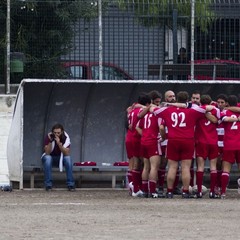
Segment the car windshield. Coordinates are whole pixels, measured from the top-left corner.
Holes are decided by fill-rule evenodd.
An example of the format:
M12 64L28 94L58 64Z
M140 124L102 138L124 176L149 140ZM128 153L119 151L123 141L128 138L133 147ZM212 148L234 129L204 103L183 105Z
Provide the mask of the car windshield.
M83 70L83 66L71 66L70 69L70 76L71 78L84 79L83 72L84 72Z

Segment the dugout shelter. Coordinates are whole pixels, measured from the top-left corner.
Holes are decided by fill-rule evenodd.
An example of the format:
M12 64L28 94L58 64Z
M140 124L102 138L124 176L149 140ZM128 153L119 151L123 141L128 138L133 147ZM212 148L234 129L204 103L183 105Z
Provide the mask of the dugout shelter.
M229 81L162 81L109 81L51 80L23 79L18 90L13 117L8 139L7 154L10 182L20 182L20 188L23 188L23 183L24 169L29 166L34 167L42 167L41 158L43 150L43 141L45 136L51 129L52 125L58 122L64 126L71 139L71 154L73 162L78 162L93 161L98 164L107 163L112 164L117 161L127 161L125 147L125 132L126 110L129 105L136 101L139 93L153 90L157 90L163 94L166 90L171 90L176 93L179 91L188 91L190 95L195 90L200 90L202 94L210 94L213 99L220 93L240 95L239 82Z

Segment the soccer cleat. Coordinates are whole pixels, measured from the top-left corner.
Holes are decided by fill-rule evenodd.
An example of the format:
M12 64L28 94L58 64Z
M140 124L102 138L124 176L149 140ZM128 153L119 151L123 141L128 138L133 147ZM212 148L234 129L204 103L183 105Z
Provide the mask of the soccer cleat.
M178 187L177 187L173 190L173 194L176 195L181 195L182 193L181 189Z
M166 194L166 198L173 198L173 193L171 192L167 192Z
M221 194L221 198L223 201L226 197L226 195L225 194Z
M159 194L158 192L158 198L165 198L165 196L164 192L160 192Z
M52 187L50 186L48 186L44 189L49 192L52 191Z
M156 191L158 194L158 198L165 198L164 190L163 187L159 187L161 188L156 189Z
M214 192L209 192L209 198L211 199L215 199L219 198L219 195Z
M140 193L138 197L143 198L148 198L149 196L150 195L146 192L141 192L143 193Z
M183 192L182 194L182 198L185 199L194 198L194 196L189 193Z
M143 195L143 193L140 189L139 191L135 193L136 192L132 192L132 197L142 197Z
M149 196L151 198L158 198L158 193L150 193Z
M203 195L202 192L197 192L195 195L196 198L202 198Z
M72 192L76 190L74 186L68 186L68 191L71 191Z
M238 194L240 194L240 178L237 179L238 189Z
M132 196L133 188L133 183L131 181L128 186L129 188L129 195Z
M216 186L215 186L214 190L215 194L219 196L221 193L221 188Z

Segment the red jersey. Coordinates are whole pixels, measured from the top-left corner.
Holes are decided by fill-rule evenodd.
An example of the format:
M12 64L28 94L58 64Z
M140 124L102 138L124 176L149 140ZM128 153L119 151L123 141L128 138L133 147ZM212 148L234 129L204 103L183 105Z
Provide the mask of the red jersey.
M159 108L154 111L154 114L158 116L163 118L168 129L168 139L193 139L194 137L194 131L196 123L196 122L199 118L204 117L206 110L196 105L192 105L192 108L187 108L167 107Z
M223 148L224 142L223 143L224 137L224 126L223 122L219 121L216 129L217 130L218 140L218 147Z
M138 116L139 114L142 110L142 108L136 108L134 109L128 113L127 117L128 119L128 125L132 127L130 129L128 128L126 136L126 141L131 141L132 139L136 139L136 138L140 140L141 137L136 130L136 127L137 123L139 120Z
M234 117L238 118L240 115L239 113L236 113L229 110L224 110L222 113L222 117L224 129L224 150L239 150L240 148L240 140L239 142L240 136L240 122L224 122L224 118L227 117Z
M157 117L152 113L149 112L138 122L137 127L138 127L142 129L141 144L147 144L156 143L160 138L159 128L161 124L161 120L163 119Z
M195 130L195 136L196 142L199 142L209 144L217 144L218 140L218 136L216 128L217 127L217 123L213 123L210 121L205 117L204 118L200 118L197 122ZM220 119L220 110L215 108L209 113L213 115L218 119Z

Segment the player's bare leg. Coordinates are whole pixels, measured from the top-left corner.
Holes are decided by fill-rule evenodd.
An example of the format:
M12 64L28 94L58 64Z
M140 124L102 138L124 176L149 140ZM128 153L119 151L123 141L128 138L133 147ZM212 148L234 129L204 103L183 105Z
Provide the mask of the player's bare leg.
M232 164L228 162L224 161L222 163L223 170L221 178L221 198L224 199L226 195L226 190L229 180L229 174L231 170Z
M173 160L168 159L168 165L169 169L168 167L167 180L167 193L166 197L172 198L173 192L174 183L178 167L178 162Z
M159 155L155 155L155 156L150 157L150 166L149 181L149 192L151 197L157 198L158 196L158 194L156 192L156 188L158 177L158 171L160 163L160 157Z
M182 193L183 191L182 196L184 198L189 198L190 196L189 192L190 180L191 176L190 176L191 160L192 159L186 159L181 161L182 177L183 188Z

